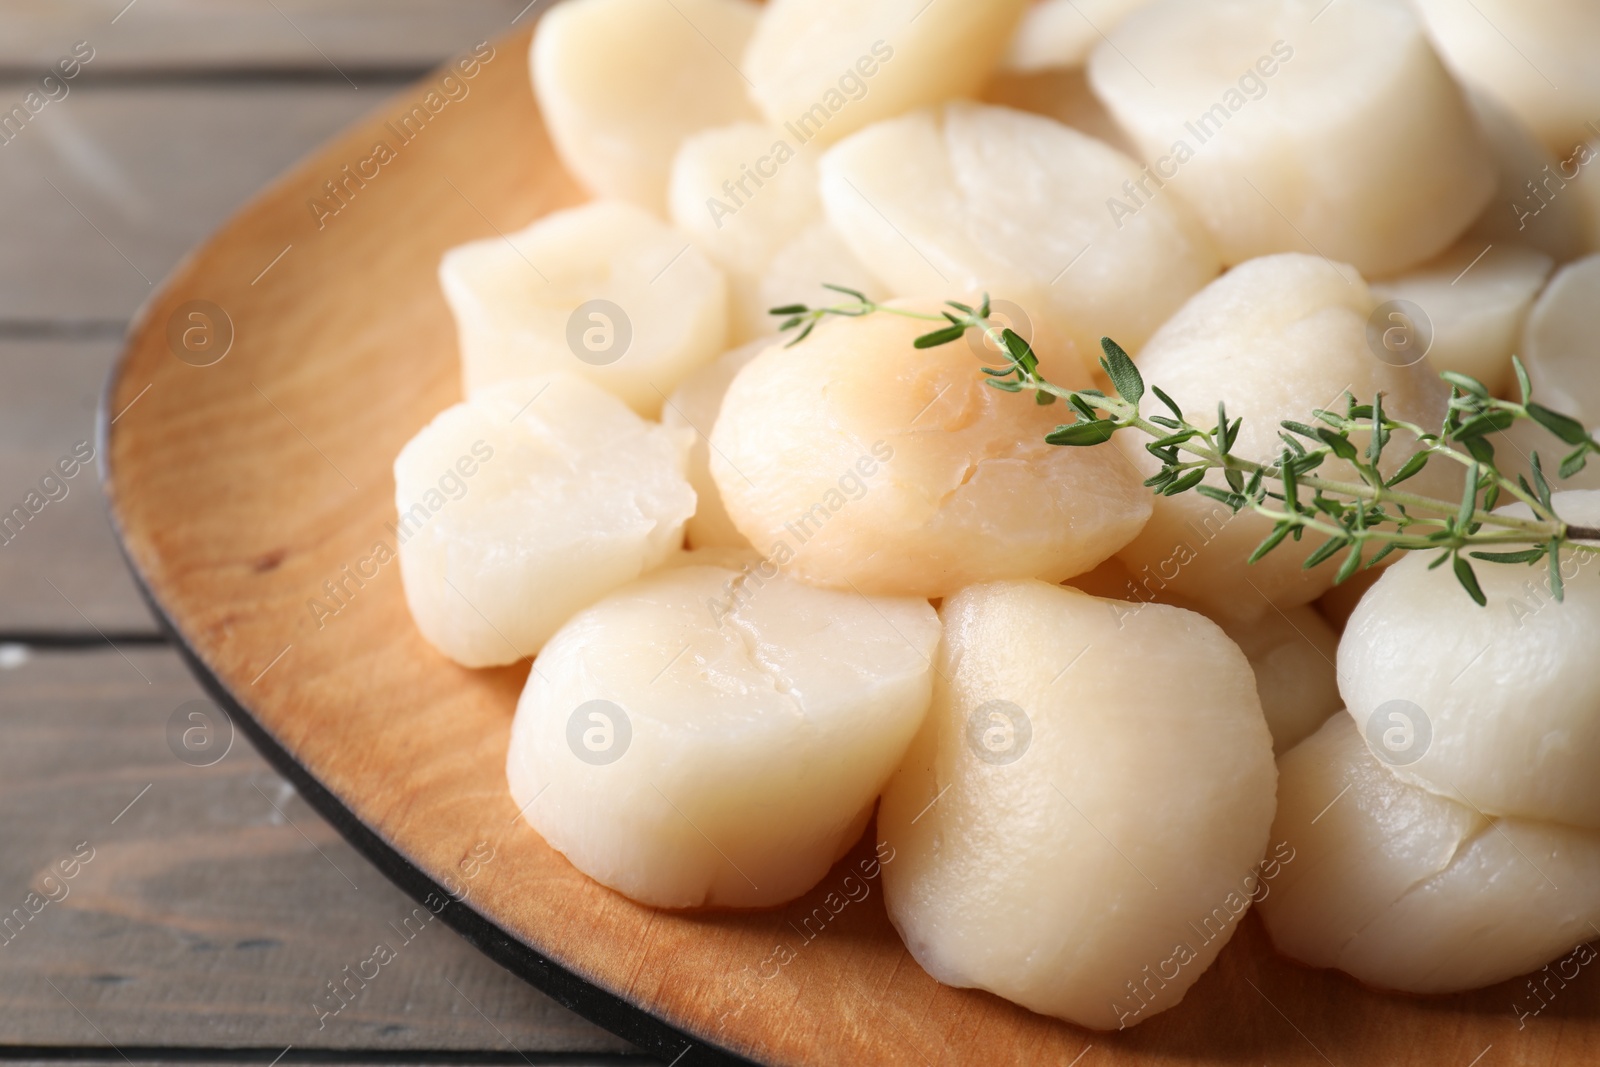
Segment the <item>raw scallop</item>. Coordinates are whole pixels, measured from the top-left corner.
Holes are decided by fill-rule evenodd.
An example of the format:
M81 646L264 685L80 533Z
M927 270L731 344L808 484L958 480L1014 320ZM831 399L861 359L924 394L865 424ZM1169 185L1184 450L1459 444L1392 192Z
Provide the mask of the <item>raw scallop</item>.
M1437 370L1456 371L1478 379L1499 395L1512 385L1512 355L1518 351L1525 319L1553 266L1550 256L1525 246L1472 242L1455 245L1448 252L1400 276L1371 282L1372 294L1380 301L1406 301L1422 309L1432 337L1426 360Z
M665 210L669 166L682 139L698 130L759 117L747 97L745 77L737 65L762 8L743 0L569 0L540 17L532 49L533 82L540 109L563 165L599 197L626 199L660 214Z
M926 715L940 625L928 603L819 589L778 576L764 562L737 569L684 561L624 588L575 616L544 648L524 690L512 729L508 774L513 797L533 827L585 874L637 901L659 907L767 907L785 902L808 890L861 835L876 798Z
M1343 708L1335 669L1339 635L1310 605L1266 613L1254 621L1218 620L1224 631L1245 653L1255 674L1258 694L1277 755L1286 752Z
M744 57L743 68L751 79L750 94L761 108L769 125L790 133L794 146L810 142L830 144L858 129L921 106L976 93L999 60L1026 5L1026 0L821 0L769 0Z
M1353 265L1369 276L1400 271L1437 254L1458 238L1488 204L1497 181L1494 163L1468 103L1428 42L1419 19L1404 0L1234 0L1224 3L1160 0L1129 15L1094 52L1088 65L1091 84L1167 186L1196 209L1210 229L1225 262L1232 264L1279 251L1315 252Z
M1584 189L1600 185L1586 170L1596 157L1587 145L1580 145L1556 157L1543 147L1530 129L1503 105L1479 92L1470 97L1481 127L1490 144L1498 174L1498 184L1487 208L1463 239L1463 243L1475 243L1479 249L1496 242L1532 246L1562 264L1580 255L1585 251L1588 221Z
M499 385L445 410L405 445L395 462L399 555L407 602L421 634L448 656L469 668L506 664L531 656L576 611L662 562L681 545L684 524L695 509L695 494L685 476L686 439L634 415L623 403L579 377L558 374Z
M1257 691L1276 754L1287 751L1343 707L1337 683L1335 666L1339 635L1313 607L1302 606L1267 612L1255 619L1242 620L1221 616L1214 620L1248 657L1256 679ZM1093 570L1068 581L1074 589L1111 601L1119 630L1149 603L1167 603L1193 610L1193 606L1170 596L1164 599L1160 584L1147 572L1136 576L1115 556Z
M1104 142L1126 156L1136 157L1140 151L1125 135L1104 105L1095 97L1081 68L1067 69L1051 68L1027 72L1001 70L985 85L981 98L985 102L1047 117Z
M1555 602L1545 568L1479 562L1475 571L1489 605L1479 609L1460 587L1448 566L1429 570L1429 556L1415 553L1389 568L1352 614L1341 640L1338 659L1340 687L1351 716L1379 755L1390 755L1399 779L1453 798L1484 814L1525 817L1600 830L1600 623L1600 562L1593 553L1568 549L1563 558L1564 602ZM1553 495L1555 512L1571 524L1600 527L1600 491L1571 491ZM1520 503L1497 513L1530 519L1532 512ZM1397 755L1378 748L1387 738L1404 750ZM1389 735L1390 722L1404 734Z
M874 300L883 301L889 295L827 222L823 220L815 223L778 251L769 264L760 283L755 311L769 313L772 308L802 304L814 307L829 306L848 302L853 298L824 286L828 284L856 290ZM769 333L775 332L784 319L766 314Z
M1040 0L1028 8L1012 39L1003 61L1004 70L1032 73L1044 70L1081 68L1095 46L1128 15L1150 0Z
M1141 212L1120 218L1107 210L1107 200L1143 177L1137 163L1098 140L1043 117L999 107L959 103L913 113L869 128L832 148L822 160L822 194L829 219L866 265L898 296L949 296L986 292L1019 305L1034 319L1047 319L1091 361L1099 358L1101 337L1109 335L1133 352L1190 296L1215 277L1219 263L1202 226L1186 205L1173 197L1158 198Z
M763 276L777 253L823 219L814 150L795 153L777 132L757 123L745 123L703 131L685 141L674 160L669 193L671 220L728 274L733 307L735 339L741 341L771 333L777 325L758 295Z
M945 985L984 988L1030 1009L1097 1029L1125 1028L1175 1005L1216 956L1260 887L1256 864L1262 858L1274 807L1275 769L1249 663L1222 631L1196 612L1150 604L1119 627L1113 604L1070 589L1029 581L976 585L945 601L941 611L946 630L932 712L881 804L877 833L896 853L882 871L889 915L919 964Z
M1416 993L1448 993L1490 985L1534 969L1594 937L1600 905L1600 834L1523 819L1490 819L1470 807L1405 783L1369 751L1349 717L1338 715L1279 761L1278 812L1271 837L1293 849L1259 908L1278 950L1311 966L1336 967L1373 986Z
M1571 264L1556 273L1529 311L1520 350L1533 386L1533 401L1577 419L1593 433L1600 424L1600 360L1596 353L1596 338L1600 336L1600 255L1592 255ZM1562 460L1573 448L1530 420L1519 420L1502 436L1497 458L1511 477L1531 475L1532 456L1538 453L1544 473L1554 481ZM1600 459L1592 456L1584 470L1561 482L1565 488L1600 489Z
M523 231L473 242L448 251L440 267L441 283L458 325L464 389L468 395L497 382L557 371L578 374L616 394L642 415L656 416L666 395L689 373L724 350L728 320L726 283L722 274L685 236L631 204L603 201L547 215Z
M1500 100L1530 126L1549 149L1565 157L1575 145L1595 135L1591 125L1600 114L1600 70L1594 59L1595 42L1600 39L1600 8L1589 0L1416 0L1441 53L1463 80Z
M693 436L688 459L688 477L697 497L697 510L687 524L686 535L689 547L696 549L716 547L749 548L749 542L733 525L710 473L709 439L727 389L737 372L768 346L776 342L772 339L761 339L731 351L693 374L672 394L662 411L662 424L669 429L680 428Z
M728 391L711 438L711 472L735 526L758 549L795 576L823 585L883 595L943 596L975 581L1043 575L1058 581L1090 569L1131 540L1150 514L1150 496L1132 467L1113 448L1064 448L1045 444L1043 436L1068 417L1062 406L1038 407L1031 396L1004 393L984 385L976 340L918 351L912 341L938 325L881 311L866 318L831 319L796 347L770 347L739 372ZM1071 373L1063 358L1040 348L1047 366Z
M1190 419L1211 428L1219 402L1225 402L1229 417L1244 419L1233 452L1244 459L1273 461L1284 446L1278 436L1282 420L1309 421L1315 409L1341 406L1347 390L1366 403L1381 389L1390 415L1427 427L1440 426L1449 392L1424 359L1404 367L1378 357L1368 338L1368 322L1377 302L1353 268L1311 256L1286 253L1241 264L1195 297L1152 338L1137 361L1146 381L1167 391ZM1272 529L1271 521L1248 510L1235 515L1215 500L1191 492L1156 498L1151 523L1119 556L1134 573L1149 573L1158 588L1220 615L1243 618L1312 601L1332 586L1337 564L1303 571L1301 564L1322 539L1312 534L1299 543L1285 542L1254 565L1246 560ZM1147 477L1155 473L1160 463L1144 449L1148 437L1126 430L1112 439ZM1458 495L1448 461L1436 461L1408 487ZM1383 470L1392 475L1415 447L1397 432L1384 452ZM1316 473L1321 478L1355 480L1356 474L1341 460L1328 460ZM1150 392L1140 404L1146 416L1166 411ZM1225 488L1220 472L1213 471L1207 482Z

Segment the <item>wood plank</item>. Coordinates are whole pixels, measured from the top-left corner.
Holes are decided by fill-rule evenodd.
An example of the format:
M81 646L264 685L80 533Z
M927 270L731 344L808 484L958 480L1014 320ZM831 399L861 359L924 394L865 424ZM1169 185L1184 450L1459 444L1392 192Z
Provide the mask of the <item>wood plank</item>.
M167 725L175 710L202 695L174 653L166 648L32 653L19 665L14 645L0 660L0 772L0 918L36 909L26 923L0 927L0 1046L261 1048L401 1050L410 1049L619 1053L630 1046L572 1014L482 956L439 921L415 919L416 905L352 851L238 735L224 758L210 768L186 765L168 748ZM322 1018L312 1005L384 942L396 953L337 1016ZM45 878L76 850L93 855L67 880Z
M0 68L43 72L78 40L89 41L96 52L86 77L127 70L295 68L316 72L339 68L351 73L370 66L430 66L474 43L504 33L529 0L222 0L81 0L66 5L56 0L9 0L0 11ZM538 8L522 16L523 21L535 17Z
M113 340L0 341L0 590L0 635L121 633L156 634L157 626L140 599L110 532L93 457L82 470L76 460L95 452L94 418L99 393L120 342Z
M392 95L396 88L355 90L339 85L214 85L201 90L174 86L83 87L39 112L14 140L0 147L0 200L6 221L0 228L0 323L55 321L125 322L179 260L249 197L313 147ZM26 92L26 83L0 82L0 109Z

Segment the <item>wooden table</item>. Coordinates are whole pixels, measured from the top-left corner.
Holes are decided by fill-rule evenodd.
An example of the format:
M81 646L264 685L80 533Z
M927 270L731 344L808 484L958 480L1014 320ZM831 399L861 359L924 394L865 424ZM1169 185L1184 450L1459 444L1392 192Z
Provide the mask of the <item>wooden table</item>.
M139 600L108 531L93 469L59 481L46 478L63 458L94 446L93 415L103 380L131 316L180 257L286 165L448 56L537 15L527 0L7 0L0 12L0 119L75 47L91 59L19 128L0 133L0 510L44 502L18 533L0 533L0 1061L645 1064L633 1049L493 965L441 924L418 933L396 975L365 987L348 1010L320 1024L312 1003L411 913L414 904L354 852L240 738L217 764L197 768L177 759L167 741L169 719L201 694ZM48 876L73 854L94 856L69 883Z

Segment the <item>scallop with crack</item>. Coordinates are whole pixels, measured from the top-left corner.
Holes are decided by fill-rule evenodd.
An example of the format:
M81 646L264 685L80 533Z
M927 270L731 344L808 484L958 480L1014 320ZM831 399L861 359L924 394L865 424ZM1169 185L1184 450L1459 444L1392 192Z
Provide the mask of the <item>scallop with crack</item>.
M540 834L590 877L640 902L662 907L766 907L789 901L815 884L862 833L878 794L925 717L940 627L927 602L819 589L782 577L762 562L734 568L690 559L625 587L574 616L542 651L517 708L507 765L513 798Z

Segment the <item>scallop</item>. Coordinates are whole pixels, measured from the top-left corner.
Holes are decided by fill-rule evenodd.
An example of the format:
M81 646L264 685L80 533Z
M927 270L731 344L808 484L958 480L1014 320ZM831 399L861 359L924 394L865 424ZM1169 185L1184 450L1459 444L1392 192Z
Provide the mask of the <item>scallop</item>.
M1255 676L1258 696L1277 754L1287 751L1342 708L1335 667L1339 635L1314 608L1303 606L1268 612L1248 622L1225 617L1215 620L1246 655ZM1158 602L1148 575L1136 576L1114 557L1092 571L1071 579L1069 584L1080 591L1112 601L1119 628L1148 604ZM1188 607L1179 600L1173 606Z
M1535 131L1547 148L1563 155L1593 134L1589 124L1600 114L1600 76L1593 59L1593 42L1600 38L1600 10L1589 0L1542 0L1537 4L1518 0L1473 0L1466 5L1453 0L1416 0L1442 55L1463 80L1500 100Z
M686 539L691 548L750 548L749 542L733 525L710 473L710 437L728 387L739 370L774 341L762 339L733 350L693 374L681 384L668 400L662 412L662 425L693 437L688 456L688 479L697 496L697 508L686 527Z
M767 313L768 332L775 332L782 319L770 315L770 309L798 304L819 307L848 302L851 298L825 286L829 284L855 290L879 302L890 296L829 224L824 220L812 225L778 251L769 263L760 282L755 312Z
M581 871L634 900L658 907L766 907L789 901L812 887L861 835L879 793L926 716L941 624L926 601L822 590L786 579L762 561L740 569L688 559L623 588L574 616L545 646L522 694L512 729L507 771L512 795L530 824Z
M1152 604L1120 623L1115 605L1072 589L1025 580L967 587L942 605L945 634L932 711L881 803L877 832L895 855L882 869L888 914L914 957L935 979L952 986L983 988L1035 1011L1096 1029L1125 1028L1176 1005L1232 935L1257 889L1274 806L1275 769L1249 663L1222 631L1196 612Z
M1474 240L1456 245L1442 255L1402 275L1372 282L1372 293L1380 302L1404 301L1413 307L1393 309L1391 321L1404 331L1422 328L1430 335L1425 353L1430 366L1473 376L1499 395L1512 386L1512 355L1518 350L1524 323L1553 266L1552 257L1538 250L1512 244L1493 244ZM1414 313L1418 307L1424 313L1419 320Z
M1243 263L1198 294L1150 340L1138 360L1145 380L1165 390L1192 420L1211 427L1220 401L1230 417L1244 420L1232 451L1245 459L1274 460L1284 446L1278 436L1282 420L1310 421L1314 410L1341 405L1347 391L1366 403L1380 390L1390 415L1423 426L1439 427L1446 411L1447 389L1423 359L1411 354L1398 359L1369 338L1369 321L1378 303L1352 267L1311 256L1289 253ZM1235 515L1223 504L1190 492L1156 498L1151 523L1119 556L1132 572L1145 575L1156 593L1189 601L1220 617L1247 618L1312 601L1332 587L1336 565L1302 569L1302 562L1319 544L1318 537L1284 543L1253 565L1246 560L1272 529L1271 521L1247 509ZM1161 464L1143 448L1148 439L1126 430L1112 439L1147 477ZM1414 490L1459 495L1447 464L1440 461L1409 483ZM1416 444L1397 432L1384 451L1382 469L1391 475L1413 451ZM1329 460L1317 472L1318 477L1357 479L1344 461ZM1159 400L1147 392L1141 406L1147 416L1165 412ZM1211 472L1212 485L1226 486L1218 472Z
M1128 15L1151 0L1040 0L1028 8L1012 38L1001 66L1007 71L1034 73L1045 70L1081 68L1096 45Z
M897 296L987 292L1021 306L1032 319L1047 319L1086 356L1098 358L1101 336L1110 335L1133 352L1186 300L1216 275L1219 263L1198 220L1180 200L1159 196L1139 212L1118 217L1106 203L1145 178L1138 164L1100 141L1046 118L999 107L957 102L938 109L924 110L870 127L831 149L822 159L822 195L829 220L862 259Z
M1559 158L1549 152L1526 125L1499 102L1478 91L1470 96L1479 123L1490 145L1498 175L1497 188L1487 208L1462 240L1481 248L1491 243L1527 245L1547 254L1560 264L1582 255L1586 245L1587 214L1583 195L1568 187L1575 183L1592 186L1600 182L1581 182L1585 167L1594 157L1586 145L1564 153Z
M873 0L770 0L744 56L743 67L750 79L750 93L770 124L791 134L798 143L830 144L863 127L924 105L975 94L1002 56L1027 3L1023 0Z
M1338 652L1340 687L1352 719L1401 780L1453 798L1484 814L1523 817L1600 830L1600 672L1600 567L1593 552L1568 549L1562 559L1564 601L1556 603L1546 569L1479 562L1475 569L1488 606L1476 607L1448 567L1430 569L1427 556L1413 555L1392 566L1364 597L1347 624ZM1555 493L1554 510L1567 522L1592 529L1600 525L1600 490ZM1496 512L1519 518L1533 517L1524 504Z
M682 139L696 131L759 117L747 96L739 60L755 28L761 7L745 0L570 0L539 18L531 55L535 96L562 164L597 196L631 201L659 214L665 211L669 167Z
M1101 141L1130 157L1138 156L1139 149L1128 139L1109 112L1090 89L1085 72L1080 68L1048 68L1035 71L1000 70L984 87L981 98L984 102L1048 117Z
M1277 754L1287 751L1342 709L1335 668L1339 634L1311 607L1303 606L1269 613L1249 623L1223 619L1220 626L1248 657L1256 680L1258 695Z
M604 391L575 376L558 374L499 385L446 409L404 446L395 462L399 555L407 602L420 632L438 649L466 667L504 665L532 655L576 611L666 560L682 543L684 525L695 509L695 495L685 475L687 439L641 418Z
M882 595L944 596L979 580L1042 575L1058 581L1093 568L1132 538L1150 514L1149 494L1133 469L1113 448L1055 448L1043 436L1066 417L1060 406L1039 407L1030 396L1006 394L983 384L977 339L925 350L913 348L915 338L938 325L883 311L865 318L831 319L800 345L768 348L738 373L728 391L711 438L711 472L736 528L772 561L797 577L823 585ZM934 305L894 304L892 308L931 314Z
M1549 405L1572 409L1593 422L1600 416L1600 362L1595 359L1595 337L1600 325L1600 255L1591 255L1560 270L1540 295L1529 314L1522 346L1536 393Z
M1534 969L1593 938L1600 907L1600 834L1545 822L1489 817L1469 806L1406 783L1369 751L1351 718L1339 715L1279 760L1278 812L1271 836L1291 849L1259 907L1273 942L1286 956L1316 967L1336 967L1371 985L1414 993L1449 993L1490 985Z
M1237 0L1224 4L1160 0L1132 13L1095 49L1088 66L1091 84L1166 186L1200 212L1227 264L1282 251L1313 252L1352 264L1368 276L1395 273L1432 257L1455 241L1488 204L1497 181L1493 159L1463 95L1428 42L1420 20L1403 0ZM1141 209L1141 196L1129 194L1124 210Z
M777 324L758 295L763 275L777 253L822 219L815 150L796 152L783 137L760 123L746 123L704 131L685 140L674 161L669 192L670 213L674 224L723 269L730 282L734 336L739 342L771 333Z
M1577 419L1587 427L1600 426L1600 361L1595 360L1594 339L1600 328L1600 254L1575 261L1555 274L1528 313L1520 351L1530 377L1534 401ZM1498 439L1504 442L1499 452L1503 468L1513 475L1531 476L1531 460L1536 453L1547 476L1555 482L1561 459L1573 449L1529 419L1518 421ZM1569 488L1600 489L1600 463L1590 461L1584 470L1559 481Z
M487 385L555 371L578 374L617 395L639 413L654 418L664 399L689 373L724 351L728 324L727 286L722 272L685 236L632 204L604 201L550 214L522 231L465 244L446 253L440 268L441 283L457 324L465 392L470 395Z

